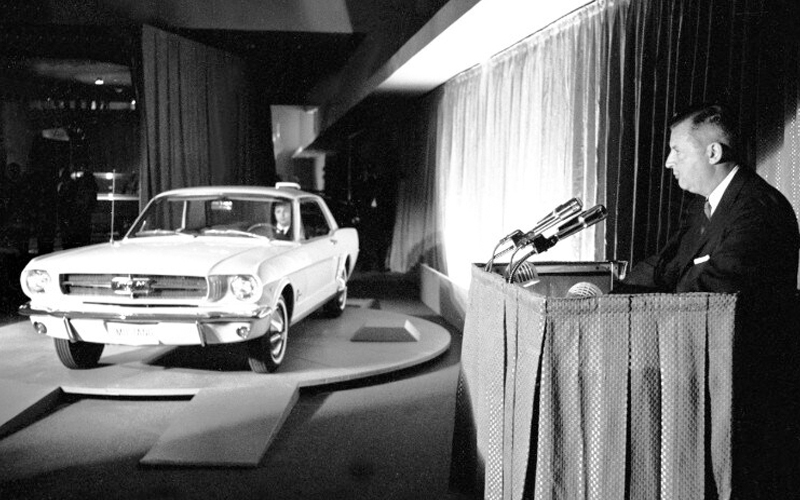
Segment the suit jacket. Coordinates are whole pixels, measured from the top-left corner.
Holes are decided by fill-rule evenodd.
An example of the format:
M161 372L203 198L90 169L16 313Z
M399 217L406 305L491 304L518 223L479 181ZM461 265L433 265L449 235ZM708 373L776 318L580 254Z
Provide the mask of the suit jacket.
M703 212L704 199L700 197L690 206L679 230L655 258L634 267L629 280L635 285L651 287L650 291L677 292L738 292L737 312L733 359L733 481L736 498L786 498L796 496L798 486L787 481L800 475L800 427L795 423L800 406L800 371L797 326L800 322L796 303L799 237L797 219L793 209L784 196L750 169L740 167L722 197L710 221Z
M740 167L724 193L710 221L703 212L704 198L698 197L689 207L678 231L656 257L635 268L631 273L630 284L648 287L665 292L739 292L741 305L755 306L759 310L769 310L774 300L794 297L797 287L798 253L800 242L797 219L791 205L782 194L749 168Z
M290 240L292 239L291 226L286 229L286 233L281 233L276 227L273 233L273 238L271 239L282 240Z

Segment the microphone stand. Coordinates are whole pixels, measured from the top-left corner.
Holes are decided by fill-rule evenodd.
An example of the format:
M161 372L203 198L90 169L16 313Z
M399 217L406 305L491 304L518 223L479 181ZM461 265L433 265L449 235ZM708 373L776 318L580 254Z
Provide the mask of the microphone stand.
M557 224L562 223L571 219L582 209L582 201L578 198L573 198L558 206L537 223L529 232L524 234L518 230L514 231L500 240L494 249L492 256L484 267L484 271L491 272L492 267L495 259L500 256L514 249L516 255L516 250L536 242L539 238L541 233L548 230ZM509 241L510 239L513 243L510 247L498 252L501 245Z
M513 283L517 273L523 264L532 256L539 253L536 249L530 251L515 263L514 261L514 257L521 248L515 251L508 265L506 274L507 274L507 283ZM538 273L535 265L531 264L533 275L533 279L529 281L539 281Z
M491 272L491 269L496 258L506 253L512 249L517 247L517 244L524 236L520 230L516 230L499 240L493 251L492 257L489 260L484 267L484 271ZM510 247L498 252L499 247L508 241L511 240L512 244Z
M487 262L484 267L484 272L491 272L491 271L495 258L507 252L509 249L505 249L499 253L498 250L505 242L505 238L499 241L494 248L491 258Z
M506 270L506 279L508 283L513 283L517 273L523 264L533 255L539 253L536 249L532 250L523 256L524 257L515 262L515 255L524 247L520 247L513 252ZM528 280L531 284L539 281L538 273L535 265L531 264L532 273L533 275L532 279Z
M596 205L590 209L573 216L557 228L556 233L548 237L540 233L520 248L528 245L532 245L532 250L522 259L514 264L513 261L509 264L511 271L508 275L508 282L511 283L516 273L524 262L533 255L546 251L552 247L561 240L568 237L605 219L607 215L607 209L602 205Z

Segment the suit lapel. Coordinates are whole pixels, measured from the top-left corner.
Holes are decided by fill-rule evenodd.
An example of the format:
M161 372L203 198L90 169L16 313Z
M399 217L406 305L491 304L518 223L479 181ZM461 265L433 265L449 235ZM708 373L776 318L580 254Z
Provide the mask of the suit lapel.
M733 208L739 199L742 188L752 180L751 172L743 167L739 167L739 169L725 191L709 223L708 229L705 236L704 244L714 239L721 234L724 229L730 224L734 212Z
M707 220L702 209L702 202L698 207L693 210L689 223L689 227L684 237L686 241L682 242L679 252L679 269L681 270L679 274L681 276L690 268L696 255L708 241L711 221Z
M694 259L705 255L710 255L718 240L726 228L730 224L734 206L739 198L742 188L751 181L751 172L741 166L726 189L710 220L706 220L705 215L701 209L693 215L691 232L694 236L694 241L690 243L688 252L683 254L684 260L682 264L683 274L689 271L694 264ZM700 229L701 225L705 225L705 231L701 233Z

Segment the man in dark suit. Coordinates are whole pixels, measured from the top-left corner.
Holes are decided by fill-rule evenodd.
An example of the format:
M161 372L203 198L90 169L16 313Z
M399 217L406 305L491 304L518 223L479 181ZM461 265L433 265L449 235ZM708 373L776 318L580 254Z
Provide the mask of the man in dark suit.
M275 228L273 236L273 239L282 240L292 240L293 238L291 228L292 214L291 203L287 201L285 202L275 202L273 210Z
M633 270L626 283L669 292L737 292L741 294L740 303L760 309L773 307L773 297L792 297L797 287L798 255L800 244L797 221L793 208L784 196L751 169L737 163L736 123L728 110L720 105L706 105L692 108L676 116L671 125L670 152L666 162L682 189L700 195L690 205L678 231L659 254L647 260Z
M797 493L800 431L796 422L800 396L798 374L797 285L799 236L796 214L786 198L751 169L738 163L737 125L727 108L717 105L702 105L677 115L671 125L670 152L666 162L682 189L700 196L690 205L678 231L657 255L637 265L617 291L714 292L738 293L733 368L734 396L733 479L736 498L786 498Z

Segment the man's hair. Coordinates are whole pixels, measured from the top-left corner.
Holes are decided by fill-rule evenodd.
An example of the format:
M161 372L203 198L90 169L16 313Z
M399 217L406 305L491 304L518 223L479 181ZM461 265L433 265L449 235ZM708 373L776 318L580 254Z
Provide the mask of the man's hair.
M716 128L721 134L723 141L733 153L735 156L738 152L739 147L738 128L738 122L737 118L732 110L723 104L715 103L704 103L694 105L674 115L669 124L670 129L681 123L689 120L693 131L705 126L710 126Z

